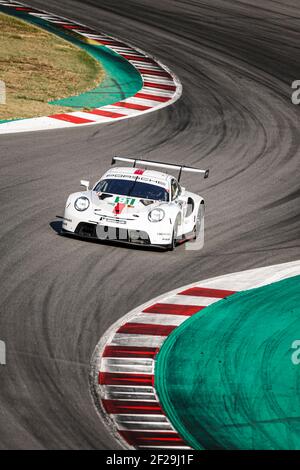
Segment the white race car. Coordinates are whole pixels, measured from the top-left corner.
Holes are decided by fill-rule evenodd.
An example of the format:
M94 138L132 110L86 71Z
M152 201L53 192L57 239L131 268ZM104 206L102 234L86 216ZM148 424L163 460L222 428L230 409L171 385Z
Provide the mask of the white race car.
M182 172L192 172L203 173L206 179L210 170L202 170L187 166L121 157L113 157L112 164L118 161L131 163L134 167L114 167L108 170L96 184L90 190L88 181L82 180L81 185L85 187L85 191L74 193L68 197L65 209L62 226L62 233L103 240L117 241L141 245L146 245L163 247L172 251L177 244L186 240L198 240L203 246L204 226L204 201L201 196L185 190L179 183ZM148 169L148 167L156 167L179 171L178 179L166 173Z

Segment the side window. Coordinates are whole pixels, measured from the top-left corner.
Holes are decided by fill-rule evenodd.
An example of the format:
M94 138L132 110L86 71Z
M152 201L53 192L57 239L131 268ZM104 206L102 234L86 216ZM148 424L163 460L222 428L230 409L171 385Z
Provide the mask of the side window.
M174 179L172 179L171 184L171 199L173 200L178 196L179 188L178 182Z

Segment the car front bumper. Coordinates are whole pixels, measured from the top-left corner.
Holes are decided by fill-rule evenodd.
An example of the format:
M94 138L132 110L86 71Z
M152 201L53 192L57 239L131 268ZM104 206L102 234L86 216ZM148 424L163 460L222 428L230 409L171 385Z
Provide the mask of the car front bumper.
M104 216L95 218L94 214L88 212L84 214L77 214L72 211L72 214L66 209L63 219L62 227L65 232L85 238L91 238L100 240L117 241L142 245L151 245L166 246L171 244L172 240L172 233L173 227L170 221L152 222L141 218L136 220L131 220L119 217Z

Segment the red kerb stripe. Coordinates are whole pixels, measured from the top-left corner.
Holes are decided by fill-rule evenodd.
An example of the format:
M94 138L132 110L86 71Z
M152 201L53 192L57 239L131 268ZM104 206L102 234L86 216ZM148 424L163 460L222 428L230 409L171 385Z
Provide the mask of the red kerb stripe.
M136 93L135 97L140 98L147 99L160 102L166 102L170 100L170 97L161 96L149 94L143 93Z
M61 121L65 121L72 122L75 124L84 124L90 122L95 122L90 119L86 119L75 116L73 116L70 114L51 114L53 115L48 117L50 117L53 119L58 119Z
M138 110L142 111L147 110L151 108L152 107L148 106L137 104L125 102L118 102L113 104L114 106L118 106L130 109Z
M182 315L191 316L206 307L200 306L187 305L171 304L157 303L147 308L142 312L146 313L169 314L178 315Z
M109 45L123 47L128 47L127 45L121 42L111 39L98 39L96 40L104 45Z
M124 114L113 112L108 111L104 110L93 109L93 110L88 111L89 113L106 117L117 118L127 116Z
M128 374L116 373L100 372L98 377L98 381L100 385L120 385L143 386L153 386L154 380L154 376L145 374Z
M132 323L126 323L117 330L117 333L133 334L142 335L166 336L167 336L177 327L172 325L156 325L152 324Z
M161 407L158 402L129 401L117 400L102 399L102 403L107 413L114 414L163 414Z
M92 30L88 27L83 27L85 26L78 25L76 29L79 31L86 33L95 35L99 35L100 34Z
M154 60L147 57L139 56L136 55L120 54L121 55L125 58L129 60L139 61L147 63L156 64L156 62Z
M126 431L120 430L119 433L126 441L130 445L135 445L144 446L142 445L160 446L164 445L171 446L185 446L186 444L177 433L167 432L154 432L132 431Z
M95 122L95 121L79 117L67 114L58 114L49 116L51 118L65 121L70 122L76 124L81 124L86 123Z
M229 296L235 293L235 291L216 289L210 288L194 287L186 290L177 294L182 295L186 295L203 297L222 298Z
M145 74L154 76L158 76L172 78L170 74L168 72L157 70L151 70L143 68L138 68L139 72Z
M139 358L137 357L145 358L149 358L153 359L159 351L159 348L150 348L125 346L106 346L102 355L102 357L132 357Z
M158 83L145 81L144 84L145 87L148 87L162 89L167 90L174 91L176 90L176 86L164 84L160 84Z

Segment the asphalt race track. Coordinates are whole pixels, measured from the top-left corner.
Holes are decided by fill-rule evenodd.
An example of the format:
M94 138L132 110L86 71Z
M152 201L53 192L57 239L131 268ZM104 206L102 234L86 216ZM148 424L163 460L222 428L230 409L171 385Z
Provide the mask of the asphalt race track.
M171 107L137 118L101 126L1 137L1 195L0 336L7 344L7 366L1 367L0 408L0 448L116 449L117 445L101 423L94 409L88 386L89 362L96 343L109 326L129 310L166 291L201 279L236 271L300 259L299 179L300 175L300 108L291 103L291 82L300 78L300 12L298 0L226 0L136 0L42 1L26 0L29 5L46 9L103 30L142 48L157 57L178 75L184 87L182 98ZM212 176L207 180L185 176L181 183L204 196L206 201L206 242L203 251L186 251L183 245L173 253L113 246L60 237L56 232L61 224L54 217L62 213L67 194L78 190L81 177L94 181L108 168L112 155L142 155L147 158L210 167Z

